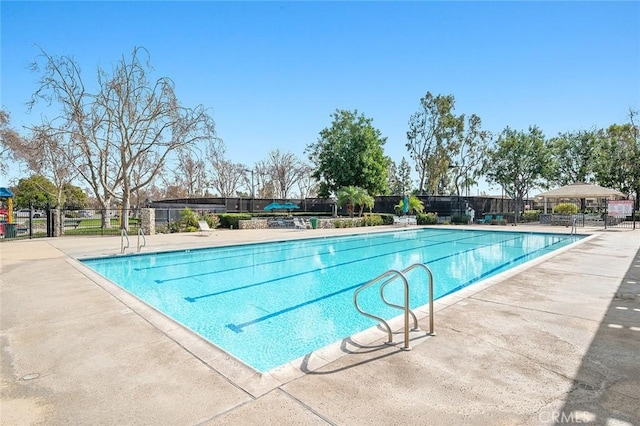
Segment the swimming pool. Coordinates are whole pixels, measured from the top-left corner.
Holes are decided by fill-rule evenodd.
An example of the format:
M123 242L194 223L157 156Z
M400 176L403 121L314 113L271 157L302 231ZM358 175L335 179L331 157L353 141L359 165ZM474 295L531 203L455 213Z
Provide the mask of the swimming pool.
M353 293L362 284L390 269L403 269L414 263L426 263L434 274L434 296L438 298L579 240L582 236L568 235L425 228L399 231L176 251L137 255L84 259L83 263L111 281L257 370L264 372L375 325L374 321L358 313L353 306ZM396 317L400 312L381 303L377 290L361 294L361 306L386 318ZM426 304L427 292L424 276L417 271L408 276L412 286L410 306L415 307ZM402 293L401 282L387 286L386 297L399 304Z

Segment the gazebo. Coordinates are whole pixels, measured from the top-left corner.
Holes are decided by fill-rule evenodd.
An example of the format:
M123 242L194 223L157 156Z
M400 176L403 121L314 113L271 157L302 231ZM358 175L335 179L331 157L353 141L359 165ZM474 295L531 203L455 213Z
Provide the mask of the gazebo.
M610 199L614 200L621 199L625 199L626 195L616 190L582 182L579 182L565 186L537 195L538 199L542 198L544 201L544 212L546 215L548 208L548 200L560 201L561 200L573 200L594 199L598 200L598 205L602 199Z

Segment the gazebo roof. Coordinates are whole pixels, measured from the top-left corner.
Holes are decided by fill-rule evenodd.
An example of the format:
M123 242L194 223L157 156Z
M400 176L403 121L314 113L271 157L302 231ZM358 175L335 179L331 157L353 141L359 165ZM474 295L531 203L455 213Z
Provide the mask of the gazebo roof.
M14 196L14 195L9 189L4 187L0 187L0 198L10 198Z
M622 198L626 197L624 194L616 190L595 185L579 182L573 184L561 187L538 195L539 198L573 198L577 199L588 198L602 198L606 197L617 198Z

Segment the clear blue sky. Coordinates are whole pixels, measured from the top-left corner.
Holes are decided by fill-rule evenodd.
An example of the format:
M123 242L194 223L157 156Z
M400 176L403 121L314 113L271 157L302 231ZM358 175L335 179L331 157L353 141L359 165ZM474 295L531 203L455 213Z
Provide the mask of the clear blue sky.
M408 155L405 146L408 117L419 109L419 99L427 92L455 95L457 112L481 116L484 128L497 133L507 126L522 130L535 123L550 137L560 132L607 126L625 120L629 108L640 109L640 2L149 2L1 2L1 105L11 113L14 128L39 122L40 114L27 114L26 104L36 87L37 75L27 69L38 53L37 45L53 55L73 55L81 65L85 80L94 82L96 65L109 69L123 55L129 55L135 45L148 48L156 75L173 78L180 101L186 106L208 106L231 159L251 166L274 149L289 151L306 160L304 150L331 121L330 114L337 109L359 109L388 139L384 151L396 162ZM4 186L13 176L1 176L0 184Z

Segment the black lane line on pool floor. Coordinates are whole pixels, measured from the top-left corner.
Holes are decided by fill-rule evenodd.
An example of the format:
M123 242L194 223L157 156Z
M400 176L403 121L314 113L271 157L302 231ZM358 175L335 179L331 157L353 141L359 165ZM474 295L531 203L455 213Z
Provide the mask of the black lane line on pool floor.
M161 284L172 281L177 281L210 275L215 275L238 270L242 270L250 266L254 268L257 267L303 259L310 258L320 255L336 254L373 247L382 246L388 246L392 244L405 244L409 241L414 241L419 243L428 242L432 242L428 239L403 240L393 239L393 241L381 242L374 244L364 245L333 251L334 252L329 251L309 254L305 254L300 256L290 257L286 259L272 260L251 264L253 265L241 265L236 267L204 272L197 274L193 274L186 276L173 277L165 279L161 279L155 280L156 283ZM477 237L481 235L472 235L465 238L455 240L439 241L433 242L433 245L461 241L465 239L469 239ZM424 245L416 246L417 247L424 247Z
M352 240L356 243L361 243L364 237L397 241L408 241L405 239L399 239L394 236L379 234L372 235L370 234L364 234L361 236L335 237L339 240ZM200 259L186 262L178 262L167 265L146 266L142 268L132 268L136 271L142 271L154 269L168 268L172 268L176 266L189 265L196 263L203 263ZM247 250L247 244L241 247L214 247L207 249L200 249L200 251L211 250L227 252L232 251ZM275 245L287 244L292 245L299 244L301 241L274 241L265 243L251 244L259 247L270 244ZM228 256L221 256L210 260L213 262L217 262L221 260L230 259L241 258L247 255L242 253ZM325 246L327 243L326 238L310 244L306 244L306 247ZM427 238L432 238L455 233L460 231L449 231L431 235ZM262 251L258 254L263 255L280 252L282 247L276 248L278 249ZM492 231L464 231L468 232L484 233ZM340 251L352 250L361 246L353 248L347 249ZM337 241L341 243L352 241ZM302 240L308 243L309 240ZM407 232L405 231L395 231L398 232ZM180 252L182 255L184 252Z
M405 243L410 240L394 238L385 236L384 238L376 238L376 240L382 240L373 244L359 245L334 251L333 253L344 253L349 251L358 250L367 247L374 247L384 245ZM204 274L192 275L180 277L169 278L165 280L156 280L157 284L162 284L163 282L205 275L231 271L245 268L247 266L240 266L235 268L223 269L212 272L208 272ZM293 257L286 259L286 261L303 259L307 257L311 257L319 255L329 254L332 252L327 251L311 254L306 254L302 256ZM218 262L222 260L248 257L245 253L243 256L237 255L212 259L209 262ZM274 263L279 263L283 260L270 260L272 261L258 263L252 266L259 266L268 265ZM171 267L175 265L186 265L194 263L207 263L202 261L194 261L192 262L184 262L172 265L168 265L165 267ZM273 250L258 253L261 257L270 253L279 253L281 249ZM417 239L414 241L430 241L430 238L424 239ZM455 232L450 232L446 234L439 234L435 236L451 234ZM356 243L362 243L362 240L354 241ZM143 270L143 268L136 268L136 270ZM164 266L150 268L163 268ZM456 240L447 240L451 242ZM481 235L473 235L477 237Z
M345 288L302 303L288 307L284 309L266 315L240 324L235 324L231 323L224 326L235 332L239 333L243 331L242 328L252 325L303 307L340 294L357 288L367 282L363 282L346 288Z
M515 263L522 259L533 255L541 251L547 250L551 247L563 241L559 240L538 249L531 252L526 253L498 266L495 267L470 280L455 288L440 296L441 297L451 294L461 289L481 280L486 277L501 269L508 265ZM552 252L557 249L554 249L549 252Z
M242 328L252 325L303 307L310 304L326 299L356 288L366 283L366 281L356 285L348 287L312 300L292 306L286 308L252 320L239 324L228 324L224 326L237 333L243 332ZM532 252L519 256L496 267L488 271L458 287L438 297L440 298L455 292L484 278L508 265L516 262L528 256L530 256L540 251L546 250L562 241L559 240L547 245ZM434 263L450 257L460 255L474 249L470 249L463 252L445 256L429 262ZM514 239L506 240L504 242L516 240Z
M195 302L199 299L206 298L263 285L283 280L318 272L324 270L336 268L355 263L367 261L376 258L384 257L391 254L404 252L458 241L474 237L467 237L456 240L451 240L444 242L440 242L433 244L424 244L407 248L403 250L387 252L381 254L339 263L332 265L314 269L279 277L272 279L216 292L193 297L188 296L183 298L190 302ZM481 246L478 246L453 255L464 253L475 249L521 238L521 236L510 239ZM208 275L212 273L200 274L188 277L191 278L197 276ZM237 269L243 268L233 268L232 270ZM303 256L303 258L308 256Z
M295 305L286 308L240 324L228 324L224 326L237 333L240 333L244 327L255 324L300 308L305 306L340 294L354 289L362 285L368 281L366 281L356 285L348 287L326 295ZM435 259L428 263L434 263L451 257L460 255L478 248L494 245L498 243L494 243L484 246L480 246L454 254L452 254ZM488 272L481 275L483 277L492 272L516 261L516 259L504 263ZM529 253L518 257L517 259L520 259L558 243L559 241ZM506 240L502 242L512 241L523 237L521 236ZM477 279L470 280L468 285L473 282L477 281ZM441 297L452 292L448 292L441 296ZM458 289L462 288L464 286L460 286Z

